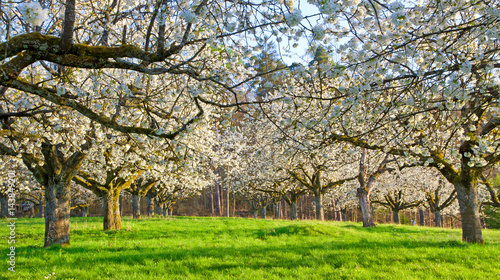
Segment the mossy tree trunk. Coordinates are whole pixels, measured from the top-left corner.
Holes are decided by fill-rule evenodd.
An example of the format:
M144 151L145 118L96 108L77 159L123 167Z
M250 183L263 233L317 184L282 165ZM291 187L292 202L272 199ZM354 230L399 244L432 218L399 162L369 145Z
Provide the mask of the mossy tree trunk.
M103 197L103 208L104 212L103 229L106 230L120 230L122 227L120 211L120 203L119 205L120 198L120 194L121 190L118 188L111 188Z

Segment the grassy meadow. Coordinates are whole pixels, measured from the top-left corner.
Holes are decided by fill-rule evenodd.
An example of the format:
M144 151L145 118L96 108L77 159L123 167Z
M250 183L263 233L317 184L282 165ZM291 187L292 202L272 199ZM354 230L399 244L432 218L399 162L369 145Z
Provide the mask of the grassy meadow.
M484 230L485 245L473 245L462 243L460 230L430 228L414 226L380 225L376 228L365 229L358 223L240 219L236 218L182 217L133 220L128 217L123 218L123 230L107 232L102 231L102 218L71 218L71 246L43 248L44 219L19 219L16 224L16 273L8 272L6 261L8 228L4 219L0 221L0 234L2 238L2 269L0 279L500 279L500 230Z

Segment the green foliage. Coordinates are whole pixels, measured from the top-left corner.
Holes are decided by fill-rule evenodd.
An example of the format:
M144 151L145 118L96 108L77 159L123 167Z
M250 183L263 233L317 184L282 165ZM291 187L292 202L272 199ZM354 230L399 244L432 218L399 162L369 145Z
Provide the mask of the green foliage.
M102 231L102 218L71 218L71 246L43 248L44 219L19 219L16 224L16 272L8 275L6 270L0 274L11 279L43 279L49 275L51 279L243 279L493 279L500 274L500 253L500 230L484 230L486 245L466 244L461 241L461 230L456 230L394 225L380 225L375 228L364 228L358 223L263 220L224 218L179 217L168 219L159 218L136 220L124 217L122 231ZM8 228L4 219L0 226L0 235L7 236Z

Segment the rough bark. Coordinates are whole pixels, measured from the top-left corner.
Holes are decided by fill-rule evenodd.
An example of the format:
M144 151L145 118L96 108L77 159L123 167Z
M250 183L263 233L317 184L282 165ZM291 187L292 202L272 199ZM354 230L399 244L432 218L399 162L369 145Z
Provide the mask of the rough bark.
M136 194L132 194L132 207L133 219L139 219L141 218L140 205L140 199L141 199L140 195Z
M265 206L264 207L263 206L261 211L262 215L262 219L266 219L266 208L268 207Z
M393 223L396 224L400 224L399 210L393 210Z
M442 216L440 210L436 210L434 213L435 217L435 226L438 227L443 227L443 221Z
M257 219L258 217L258 210L256 209L253 210L253 215L254 219Z
M297 207L297 203L298 202L294 201L290 204L290 219L293 220L297 220L298 218Z
M462 237L463 241L473 243L484 243L482 235L482 230L479 212L480 207L478 189L476 180L471 179L464 182L464 180L455 184L455 188L457 193L462 221Z
M419 222L420 226L425 226L424 211L421 209L419 209Z
M119 203L120 192L111 190L103 198L103 203L104 217L103 226L104 230L118 230L122 228Z
M372 214L371 204L369 198L368 199L368 194L364 188L358 188L357 191L357 195L362 214L362 217L363 227L375 227L376 225L374 222Z
M319 192L317 193L315 193L315 201L316 215L316 219L321 221L325 221L324 214L323 197L323 193Z
M70 181L55 182L51 177L48 183L45 187L45 197L46 201L45 216L45 232L44 247L52 246L56 244L63 245L70 245L70 206L71 202Z

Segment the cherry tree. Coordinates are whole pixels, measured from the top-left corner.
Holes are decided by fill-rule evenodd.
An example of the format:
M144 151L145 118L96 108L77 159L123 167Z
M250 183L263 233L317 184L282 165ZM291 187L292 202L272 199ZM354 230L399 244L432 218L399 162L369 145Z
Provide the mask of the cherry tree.
M342 65L318 64L319 71L324 73L318 84L321 91L308 91L309 98L320 100L333 107L329 115L318 114L326 120L323 131L329 134L325 142L344 141L360 147L400 156L409 165L433 166L453 185L457 193L462 223L463 241L483 244L479 211L480 205L478 189L485 171L498 165L498 107L496 102L498 95L498 3L491 1L474 2L466 1L421 1L421 3L395 2L386 4L361 2L356 5L340 6L335 5L328 13L338 15L349 9L355 15L347 18L349 25L345 33L339 32L331 35L343 41L338 50ZM305 91L298 91L288 95L298 98Z

